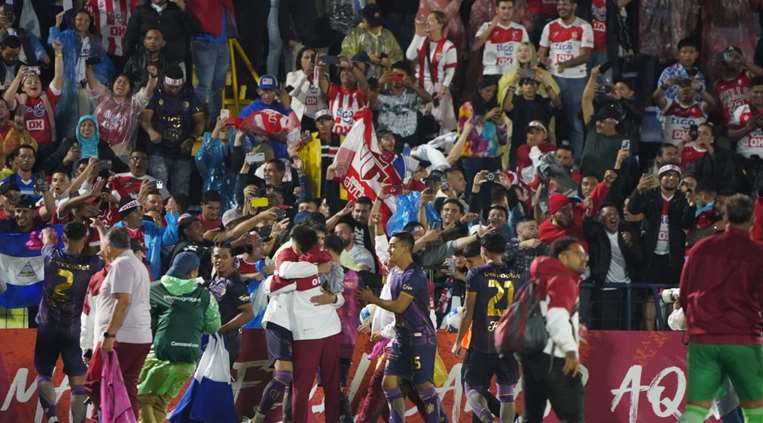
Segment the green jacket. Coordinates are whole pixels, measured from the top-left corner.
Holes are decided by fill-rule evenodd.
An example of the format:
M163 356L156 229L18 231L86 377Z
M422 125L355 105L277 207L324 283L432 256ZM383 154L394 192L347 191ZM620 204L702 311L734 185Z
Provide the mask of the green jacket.
M361 51L366 52L369 56L373 55L381 58L381 54L386 54L392 64L403 60L403 53L393 33L384 27L378 36L367 30L364 25L360 25L355 29L347 34L342 42L342 55L350 58ZM380 78L384 69L380 66L372 63L370 76Z
M153 395L175 397L195 371L196 363L175 363L157 358L152 347L139 376L138 395ZM199 278L193 279L181 279L165 275L160 281L153 282L152 284L160 284L172 294L180 296L194 291L203 280ZM219 330L221 322L218 306L216 300L212 299L204 313L204 319L202 326L205 333L212 334ZM152 288L150 300L152 319L152 330L155 331L158 320L162 312L170 305Z

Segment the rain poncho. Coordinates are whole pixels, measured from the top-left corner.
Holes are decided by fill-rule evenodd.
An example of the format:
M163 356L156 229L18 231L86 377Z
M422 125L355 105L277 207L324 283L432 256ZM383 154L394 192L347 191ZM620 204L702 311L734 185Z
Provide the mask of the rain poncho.
M228 142L224 143L212 137L210 132L204 133L202 144L195 156L196 165L203 180L203 191L215 191L221 194L223 210L234 208L236 204L235 186L237 176L240 170L232 168L230 159L233 149L235 131L231 129L228 133ZM252 146L248 139L244 137L244 151L249 151Z
M91 112L91 110L80 110L80 102L78 92L81 86L80 81L84 80L84 63L87 58L79 56L86 53L91 57L96 57L101 61L92 68L101 83L108 85L113 77L114 73L113 65L103 49L98 38L93 35L88 36L86 43L89 47L87 52L83 51L83 41L74 30L61 31L55 26L50 28L49 45L58 40L63 44L64 64L64 84L61 96L58 101L55 112L57 132L59 136L74 136L74 128L73 124L80 115Z

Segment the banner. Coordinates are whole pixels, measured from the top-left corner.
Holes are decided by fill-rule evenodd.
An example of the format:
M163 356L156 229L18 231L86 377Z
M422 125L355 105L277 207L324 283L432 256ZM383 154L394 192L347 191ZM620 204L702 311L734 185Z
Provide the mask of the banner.
M43 246L41 231L33 231L29 233L0 233L0 280L6 284L6 290L0 294L0 307L11 308L35 306L39 304L42 296L42 282L44 278L44 262L41 251ZM56 231L57 239L61 240L62 228L61 224L50 227Z
M615 423L676 423L684 406L687 386L686 370L686 350L680 332L592 331L587 334L586 341L581 350L585 388L585 421ZM42 422L42 409L38 406L33 359L35 330L31 329L0 330L1 338L12 342L0 342L0 422ZM259 402L259 394L270 378L262 330L247 330L242 341L242 354L235 366L240 375L233 387L238 411L243 415ZM466 403L461 378L462 358L449 353L456 335L440 331L438 335L438 348L448 370L448 377L443 387L438 389L451 423L471 421L470 410ZM360 334L348 380L348 395L355 413L368 390L368 383L377 367L366 358L367 337ZM58 409L62 416L68 412L69 389L59 361L53 380L59 402ZM314 421L324 421L321 388L313 387L310 406L316 415ZM421 422L414 405L408 401L407 414L410 422ZM547 408L546 423L558 422L552 412ZM521 384L518 388L518 410L522 410ZM706 421L719 422L715 409L716 416ZM61 422L70 421L67 416Z

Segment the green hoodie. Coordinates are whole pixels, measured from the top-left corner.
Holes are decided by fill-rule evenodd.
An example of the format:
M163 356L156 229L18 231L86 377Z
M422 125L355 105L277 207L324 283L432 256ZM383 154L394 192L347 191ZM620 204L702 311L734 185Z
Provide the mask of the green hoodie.
M139 377L138 395L155 395L172 398L176 396L195 371L196 363L175 363L157 358L152 348L145 361ZM156 288L159 283L170 294L179 296L188 294L194 291L203 280L202 278L190 279L181 279L166 275L158 281L152 283L151 295L150 299L152 320L152 331L155 331L160 316L170 305ZM203 332L210 334L215 333L221 327L221 321L217 303L213 297L204 313Z

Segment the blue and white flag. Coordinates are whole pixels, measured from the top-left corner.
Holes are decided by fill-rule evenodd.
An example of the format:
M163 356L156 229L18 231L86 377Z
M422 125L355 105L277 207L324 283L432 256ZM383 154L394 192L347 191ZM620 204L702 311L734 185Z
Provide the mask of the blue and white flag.
M199 362L193 380L175 409L171 413L168 419L173 423L235 423L239 421L237 417L234 402L229 365L229 357L221 335L216 334L209 337L209 341Z
M6 284L6 290L0 294L0 307L11 308L37 306L41 300L42 292L42 283L44 279L44 261L41 254L42 244L40 231L34 231L30 233L0 233L0 279ZM63 228L59 225L55 225L54 228L60 240Z

